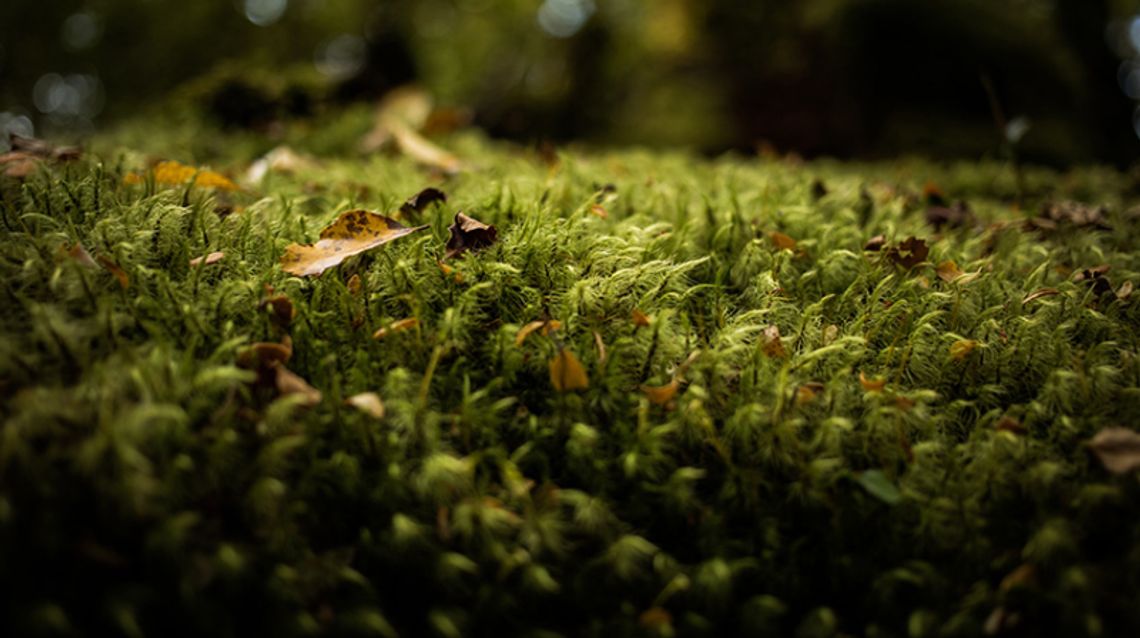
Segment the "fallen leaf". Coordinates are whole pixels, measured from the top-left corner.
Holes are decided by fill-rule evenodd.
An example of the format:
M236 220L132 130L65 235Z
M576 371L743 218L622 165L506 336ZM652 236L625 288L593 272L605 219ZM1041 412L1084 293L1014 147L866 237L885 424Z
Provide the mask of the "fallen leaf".
M445 203L447 200L447 196L443 191L433 187L424 188L424 189L407 199L401 206L400 210L406 214L413 215L420 213L429 205L436 202Z
M815 399L817 395L823 391L825 386L821 383L817 382L808 382L797 387L795 395L795 402L797 406L803 406Z
M863 249L864 251L873 252L878 252L886 245L886 239L884 235L876 235L870 239L864 244Z
M9 142L11 151L41 158L58 161L71 161L79 158L82 153L81 148L74 146L60 146L37 138L27 137L9 133Z
M118 281L122 289L128 289L130 282L128 274L122 268L109 258L100 255L95 257L96 261L112 274Z
M866 491L880 500L890 505L894 505L901 501L902 495L897 486L880 470L876 469L872 469L859 473L857 477L858 482Z
M977 348L979 344L976 340L970 339L959 339L950 345L948 351L952 360L959 361L964 359Z
M941 231L944 227L955 228L962 228L973 224L975 219L969 207L965 202L960 201L949 207L937 205L929 206L925 212L925 220L937 231Z
M860 383L864 390L868 392L881 392L884 388L886 384L886 379L877 379L869 380L861 370L859 377Z
M674 398L680 387L679 379L675 378L668 383L662 386L654 386L644 385L640 386L640 390L645 394L650 402L655 405L666 405Z
M189 266L194 267L201 265L211 265L221 261L224 257L226 253L219 251L208 253L207 255L194 258L189 261Z
M1123 427L1114 426L1102 429L1090 440L1088 444L1107 470L1114 474L1124 474L1140 467L1140 433Z
M345 403L370 416L376 419L382 419L385 414L384 404L378 394L374 392L364 392L348 397L345 401Z
M349 257L426 228L428 226L406 227L390 217L362 210L354 210L343 213L320 233L320 240L313 245L290 244L281 258L282 269L288 273L300 276L318 275Z
M491 245L497 241L497 229L492 225L485 224L459 211L455 216L453 224L449 226L450 237L446 245L446 251L444 259L449 259L457 256L469 250L478 251Z
M929 253L929 249L924 240L912 236L903 241L898 245L887 248L885 253L888 259L899 266L909 269L923 262Z
M1073 276L1073 280L1077 282L1084 282L1091 287L1094 294L1101 295L1112 291L1112 285L1106 274L1111 270L1111 266L1105 264L1081 270Z
M1107 208L1103 206L1096 207L1079 202L1071 201L1047 202L1043 204L1037 218L1030 220L1030 224L1036 229L1050 231L1055 229L1059 226L1069 225L1079 228L1091 228L1099 230L1111 230L1105 219Z
M397 146L401 152L422 165L449 175L460 172L463 167L458 157L432 143L410 127L402 123L390 123L390 129Z
M769 238L776 247L781 250L794 250L797 244L796 240L788 235L778 231L771 231L769 234Z
M607 219L609 215L605 207L599 204L591 204L589 208L589 212L594 215L602 219Z
M924 199L928 204L936 206L944 205L946 201L946 196L940 187L934 181L927 181L923 186L922 191L922 195Z
M1025 296L1022 300L1023 305L1035 300L1060 294L1058 290L1054 288L1041 288L1034 291Z
M432 110L422 127L425 133L431 135L450 133L468 126L472 123L475 115L473 109L462 107L439 107Z
M304 379L280 365L275 366L276 374L276 388L281 396L298 395L304 398L300 404L310 407L317 405L321 401L322 393L307 383Z
M1132 295L1134 287L1132 281L1125 281L1115 293L1118 299L1122 301L1128 300Z
M953 260L948 260L940 263L936 268L936 273L939 278L947 282L951 282L964 274Z
M413 317L397 320L377 330L373 335L373 339L382 339L392 334L409 330L418 327L419 323L418 319Z
M155 183L167 185L180 185L192 182L197 186L230 191L238 190L239 187L223 175L215 172L181 164L175 161L163 161L154 166L152 170ZM144 182L143 176L137 173L131 173L124 177L124 183L133 184Z
M596 348L598 352L598 365L604 365L607 355L605 345L601 335L596 329L593 333Z
M393 139L392 128L393 123L401 124L416 130L423 128L431 114L433 106L430 94L422 88L412 85L405 85L393 89L384 95L377 107L374 126L361 142L361 151L367 153L378 151Z
M286 295L276 295L262 299L258 307L259 309L270 308L270 317L274 324L283 329L288 326L296 315L296 310L291 300Z
M59 250L59 254L73 259L81 265L90 268L98 267L97 263L87 250L80 244L80 243L76 243L69 246L65 245L60 246Z
M298 153L288 146L278 146L268 152L263 156L251 164L245 176L245 181L249 183L260 183L269 172L289 174L312 169L318 165L313 158Z
M770 358L785 358L787 355L781 340L779 328L775 325L770 325L763 329L762 336L762 344L761 348L763 353Z
M349 293L354 297L359 295L362 289L362 280L359 274L354 274L347 280L346 287Z
M39 167L39 159L28 153L15 151L0 155L0 166L4 166L3 174L8 177L19 179L23 179L34 173Z
M651 318L638 308L634 308L632 312L632 321L636 328L647 327L651 324Z
M437 264L444 276L452 279L454 283L459 284L463 282L463 274L441 260L437 260Z
M541 328L543 336L547 336L552 332L561 328L561 322L557 320L537 320L528 323L520 329L516 335L515 346L521 346L530 334Z
M590 384L585 370L578 358L571 352L561 347L558 354L549 362L549 368L551 384L557 391L562 392L587 389Z

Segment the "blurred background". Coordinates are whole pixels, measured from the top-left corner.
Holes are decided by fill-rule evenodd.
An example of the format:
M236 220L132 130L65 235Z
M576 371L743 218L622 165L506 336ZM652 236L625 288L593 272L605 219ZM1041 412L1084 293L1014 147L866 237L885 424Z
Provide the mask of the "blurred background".
M911 153L955 159L1007 155L1053 165L1095 162L1129 165L1140 156L1140 0L372 0L3 0L0 4L0 130L51 137L79 138L135 115L184 102L222 127L259 128L289 118L332 117L341 105L376 100L394 86L416 81L494 137L530 142L572 140L601 145L685 146L710 154L730 150L794 152L807 157L872 158Z

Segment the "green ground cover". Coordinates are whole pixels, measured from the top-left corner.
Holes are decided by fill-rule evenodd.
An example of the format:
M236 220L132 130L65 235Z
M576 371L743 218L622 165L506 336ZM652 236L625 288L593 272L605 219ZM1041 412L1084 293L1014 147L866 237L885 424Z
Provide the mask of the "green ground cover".
M1008 164L937 164L916 160L864 165L735 157L707 160L676 153L570 151L551 157L461 133L445 141L470 167L449 179L431 175L406 157L351 153L370 116L361 111L317 131L288 132L287 141L317 155L316 162L233 192L126 178L157 157L204 165L236 177L273 144L253 135L149 126L102 137L79 161L46 165L24 179L0 177L0 418L0 622L20 635L790 635L813 636L1134 635L1140 631L1140 489L1135 472L1110 473L1088 444L1105 427L1135 428L1140 410L1139 309L1129 290L1140 272L1135 181L1113 170L1026 170L1020 186ZM289 243L310 242L342 212L359 208L396 215L405 199L429 185L445 190L449 200L400 217L430 227L347 260L318 277L291 277L278 264ZM440 264L456 210L498 227L498 241ZM929 180L972 212L932 227L922 186ZM557 391L551 368L565 353L580 361L589 387ZM1070 205L1029 229L1045 202L1105 204L1105 213ZM561 324L517 343L521 327L544 319ZM926 257L905 252L911 236L925 241ZM191 258L223 252L216 264L190 266ZM288 383L271 364L287 357ZM376 392L380 406L348 397Z

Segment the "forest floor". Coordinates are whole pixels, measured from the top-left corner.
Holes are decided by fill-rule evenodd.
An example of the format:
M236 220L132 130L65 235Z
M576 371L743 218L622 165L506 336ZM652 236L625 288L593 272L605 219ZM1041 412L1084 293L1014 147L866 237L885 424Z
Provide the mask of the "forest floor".
M76 160L67 149L25 147L0 179L0 578L6 635L518 635L1081 636L1140 635L1140 433L1140 259L1137 179L1110 169L1049 170L995 162L941 164L915 159L865 165L737 155L707 160L679 152L527 149L490 141L467 129L427 141L393 127L396 148L363 156L355 150L373 115L360 110L322 127L267 136L145 122L95 139Z

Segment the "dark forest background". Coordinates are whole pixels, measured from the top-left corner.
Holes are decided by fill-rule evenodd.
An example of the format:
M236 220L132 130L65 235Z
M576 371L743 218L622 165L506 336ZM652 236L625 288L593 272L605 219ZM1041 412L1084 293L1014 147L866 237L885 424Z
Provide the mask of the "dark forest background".
M310 117L333 113L338 104L375 99L392 86L418 81L444 103L469 108L475 123L496 137L520 140L576 140L605 145L685 146L708 152L764 148L803 155L872 158L911 152L950 158L1018 153L1023 159L1061 165L1096 161L1127 165L1139 157L1137 102L1140 95L1140 4L1134 0L806 0L799 1L657 0L223 0L175 3L152 0L7 0L0 4L0 127L19 132L75 138L185 97L224 125L258 126L279 115Z

